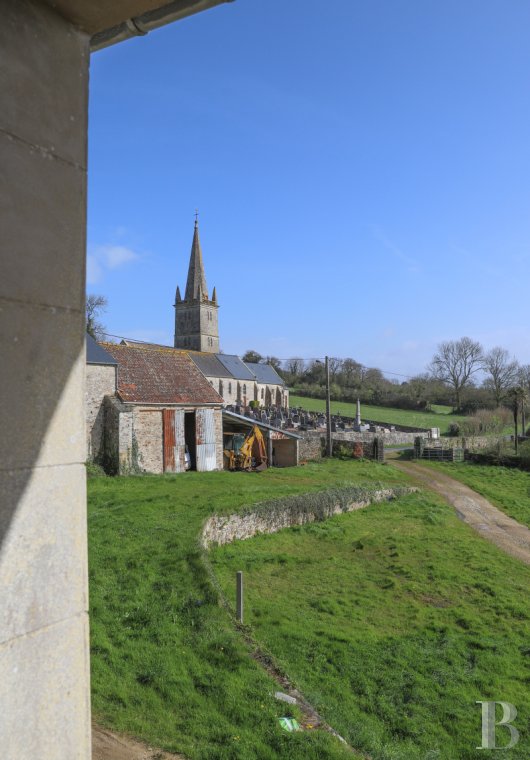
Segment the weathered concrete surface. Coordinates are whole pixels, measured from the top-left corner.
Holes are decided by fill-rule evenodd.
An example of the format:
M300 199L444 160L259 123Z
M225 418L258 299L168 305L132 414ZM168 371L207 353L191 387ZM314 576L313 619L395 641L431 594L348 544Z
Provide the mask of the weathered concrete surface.
M0 716L1 758L7 760L89 760L90 724L86 719L90 709L86 678L89 664L88 630L85 616L82 614L10 640L2 645L0 652Z
M484 538L495 544L505 552L530 565L530 529L509 517L483 497L464 484L434 469L425 467L418 463L394 461L392 464L413 477L424 486L444 497L455 509L459 517L468 524Z
M88 62L88 38L39 0L3 0L0 30L2 108L0 112L0 224L2 232L2 254L0 264L0 426L0 705L0 756L9 760L89 760L90 730L85 499L84 324Z

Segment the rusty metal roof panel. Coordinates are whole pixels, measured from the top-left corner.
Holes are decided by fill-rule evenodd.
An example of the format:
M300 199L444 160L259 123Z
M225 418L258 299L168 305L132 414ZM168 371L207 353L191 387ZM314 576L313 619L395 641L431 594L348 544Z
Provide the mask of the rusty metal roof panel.
M231 422L236 422L241 423L246 427L252 428L255 425L264 430L269 430L275 433L280 433L287 438L300 439L303 437L290 431L274 427L266 423L231 412L225 409L223 409L222 415L224 420Z
M223 400L201 373L185 352L170 348L152 348L111 344L103 344L106 351L116 360L118 367L118 395L124 402L152 404L188 404L192 405L217 404L221 405Z

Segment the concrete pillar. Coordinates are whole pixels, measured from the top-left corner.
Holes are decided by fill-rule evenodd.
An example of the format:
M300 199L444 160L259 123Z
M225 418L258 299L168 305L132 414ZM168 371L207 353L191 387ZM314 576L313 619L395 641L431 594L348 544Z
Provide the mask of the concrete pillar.
M87 133L88 39L46 5L35 0L2 0L2 22L0 26L0 248L0 755L7 760L86 760L90 759L90 721L87 600L84 398L84 321Z

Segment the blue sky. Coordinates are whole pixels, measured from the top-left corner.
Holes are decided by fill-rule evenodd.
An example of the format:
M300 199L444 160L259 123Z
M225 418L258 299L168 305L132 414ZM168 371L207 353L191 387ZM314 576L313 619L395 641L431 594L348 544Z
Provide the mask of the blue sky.
M489 348L502 344L523 363L530 363L528 332L528 274L530 258L530 5L524 0L444 0L239 0L94 54L91 65L89 156L88 292L106 294L110 305L104 320L111 334L172 344L175 284L185 285L195 208L198 212L208 286L218 288L221 349L240 354L250 347L279 357L351 356L364 364L407 375L423 371L439 341L469 335Z

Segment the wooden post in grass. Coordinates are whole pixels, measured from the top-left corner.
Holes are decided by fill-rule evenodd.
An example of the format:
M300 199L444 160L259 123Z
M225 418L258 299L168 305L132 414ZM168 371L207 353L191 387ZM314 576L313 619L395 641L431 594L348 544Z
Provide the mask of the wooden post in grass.
M236 571L236 615L239 622L243 623L244 612L243 607L243 571Z

